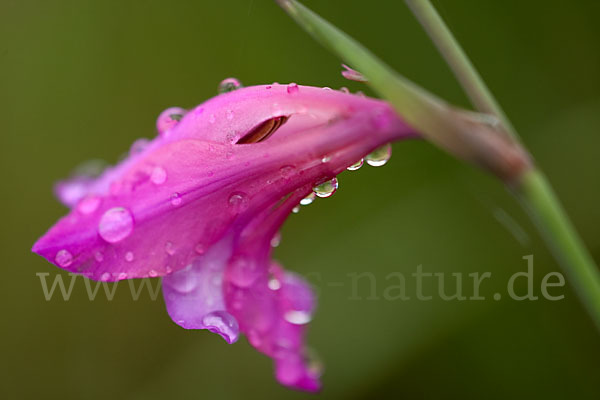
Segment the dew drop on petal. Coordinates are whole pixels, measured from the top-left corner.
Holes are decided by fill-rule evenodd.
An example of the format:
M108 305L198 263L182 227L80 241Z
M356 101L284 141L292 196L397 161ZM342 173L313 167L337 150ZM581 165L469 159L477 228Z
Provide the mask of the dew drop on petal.
M251 286L255 282L258 277L260 273L255 263L251 261L244 258L240 258L232 260L228 270L229 274L228 279L229 277L230 282L237 286L241 288L246 288Z
M97 262L102 262L104 259L104 257L102 253L98 251L96 253L95 251L94 257Z
M342 93L349 94L350 92L348 88L346 87L341 87L340 90Z
M123 272L118 275L118 280L123 280L128 278L128 274L124 272Z
M206 249L205 249L204 245L199 243L194 248L194 249L196 253L201 255L205 253Z
M220 83L218 87L218 93L220 94L230 92L238 89L242 87L241 83L238 79L234 78L227 78L220 82Z
M115 243L124 239L130 235L133 230L134 224L133 217L129 210L123 207L115 207L106 211L102 216L99 223L98 228L99 235L106 241L110 243Z
M176 253L174 245L172 242L168 241L165 245L165 252L169 255L171 256L175 254Z
M226 113L226 119L228 120L232 120L234 118L234 114L232 110L227 110Z
M171 204L174 206L178 206L182 203L182 199L180 194L178 193L173 193L171 196Z
M55 257L55 262L61 267L67 267L72 264L73 258L72 254L67 250L63 249L63 250L58 251Z
M101 197L94 195L89 195L80 200L77 205L77 209L80 213L85 215L90 214L96 211L101 203Z
M151 141L145 138L140 138L135 141L132 145L129 154L133 156L142 152L147 148Z
M290 165L285 165L287 166L282 166L280 169L281 176L285 178L289 178L293 176L295 172L295 168L294 167Z
M148 276L152 278L157 277L158 275L158 274L155 270L151 269L148 273Z
M210 331L220 335L229 343L233 343L238 340L239 334L239 326L237 320L232 315L225 311L214 311L207 314L202 318L202 324Z
M163 111L159 116L157 120L156 125L158 133L162 136L176 125L177 125L186 113L187 112L185 109L178 107L172 107Z
M336 178L333 178L330 180L322 183L314 187L313 191L318 197L325 198L332 196L338 188L338 182Z
M281 242L281 233L279 232L277 232L272 238L270 242L271 247L278 247Z
M236 215L241 213L248 209L249 205L249 200L247 194L240 192L236 192L231 194L228 201L228 205L232 214Z
M392 148L391 144L387 144L376 149L365 157L366 162L371 166L379 167L385 165L389 160L391 156Z
M353 171L357 170L363 166L364 162L365 161L361 158L359 161L347 167L347 170L352 171Z
M211 114L209 118L209 122L210 124L214 124L216 121L216 116L215 118L214 114Z
M101 281L108 281L110 279L111 275L110 273L106 272L102 274L100 278Z
M134 260L134 256L133 252L129 251L125 253L125 260L128 262L132 262Z
M280 289L281 287L281 283L278 279L274 278L271 278L268 282L268 288L271 290L275 291Z
M316 198L316 194L313 192L311 192L311 193L301 200L300 201L300 205L302 205L304 206L312 204L313 202Z
M292 210L292 212L297 214L300 210L300 206L299 205L295 206Z
M299 86L295 83L289 83L287 87L287 93L290 94L294 94L299 92Z
M306 324L311 321L311 315L308 311L293 310L289 310L284 313L284 319L288 322L297 325L302 325Z
M326 91L330 91L333 90L329 87L323 87L322 89Z
M321 160L322 163L326 163L330 161L331 159L331 157L329 156L323 156Z
M196 289L198 285L198 281L196 275L190 272L193 267L191 264L179 271L177 271L164 278L163 283L167 285L179 293L184 294L189 293Z
M167 174L165 169L160 166L155 166L152 170L150 178L153 183L157 185L163 184L166 180L167 178Z

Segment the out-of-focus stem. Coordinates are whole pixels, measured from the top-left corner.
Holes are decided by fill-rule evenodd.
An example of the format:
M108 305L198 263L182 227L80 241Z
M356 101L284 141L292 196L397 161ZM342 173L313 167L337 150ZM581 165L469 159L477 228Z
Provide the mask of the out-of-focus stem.
M278 0L281 6L309 33L326 47L368 78L368 84L393 105L403 118L426 137L455 156L475 163L496 175L511 188L531 215L548 246L561 265L592 318L600 330L600 274L592 258L570 222L543 174L531 162L525 149L518 141L516 131L451 33L428 0L407 0L409 4L448 62L475 105L481 112L494 115L501 120L501 126L488 125L484 115L457 109L398 74L359 43L299 3L295 0Z
M566 273L571 283L599 329L600 329L600 272L593 259L567 216L545 176L538 168L532 165L516 182L512 189L534 221L549 248ZM467 56L429 0L405 0L408 5L429 35L451 68L474 105L479 111L493 114L500 119L505 128L513 137L518 138L518 134L508 118Z

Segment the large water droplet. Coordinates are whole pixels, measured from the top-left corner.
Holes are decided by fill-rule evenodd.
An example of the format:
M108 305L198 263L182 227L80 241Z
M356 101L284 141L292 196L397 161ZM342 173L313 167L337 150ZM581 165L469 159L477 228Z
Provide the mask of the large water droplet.
M235 192L229 197L228 204L231 212L236 215L241 213L248 209L249 205L249 200L247 194L240 192Z
M298 213L300 210L300 206L299 205L295 206L292 210L292 213Z
M85 215L95 212L98 208L101 202L101 197L94 195L89 195L80 200L77 206L77 211Z
M312 316L310 312L305 311L297 310L289 310L284 313L284 319L289 322L296 325L302 325L306 324L311 321Z
M221 93L219 94L230 92L238 89L242 87L241 83L238 79L234 78L227 78L220 82L220 83L218 87L218 93Z
M331 180L321 183L313 188L313 192L319 197L324 198L330 197L338 188L338 182L336 178L332 178Z
M134 223L132 214L125 207L116 207L108 210L101 217L98 227L99 235L106 241L110 243L115 243L124 239L130 235L133 230Z
M274 278L269 279L268 284L268 288L271 290L275 291L280 289L281 287L281 283L278 279L273 277Z
M353 171L357 170L363 166L364 162L365 161L361 158L359 161L347 167L347 170L352 171Z
M376 167L385 165L389 160L391 156L392 149L391 144L387 144L376 149L371 153L365 157L367 164L371 165Z
M292 94L298 93L299 91L299 86L295 83L289 83L287 87L287 93Z
M312 204L313 202L316 198L316 194L313 192L311 193L301 200L300 201L300 205L302 205L304 206Z
M237 320L232 315L225 311L214 311L202 317L202 323L209 331L221 335L229 344L236 342L239 336L239 326Z
M166 181L167 177L167 173L165 169L160 166L155 166L152 170L150 178L153 183L157 185L163 184Z
M73 258L72 254L68 251L64 249L59 251L58 251L55 257L55 262L61 267L67 267L72 264Z
M182 199L180 194L178 193L173 193L171 196L171 204L174 206L178 206L182 203Z

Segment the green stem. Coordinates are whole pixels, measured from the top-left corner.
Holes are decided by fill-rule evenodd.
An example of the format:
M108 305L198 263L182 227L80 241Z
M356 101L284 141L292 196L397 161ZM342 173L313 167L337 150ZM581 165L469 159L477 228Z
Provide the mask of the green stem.
M425 136L458 157L474 162L493 172L506 182L531 215L548 246L565 271L570 281L596 324L600 330L600 273L562 208L546 179L540 171L529 163L526 152L517 141L517 134L510 122L463 51L428 0L407 0L409 4L448 62L476 107L484 113L493 114L500 118L505 132L513 137L505 141L500 130L493 130L483 122L484 118L452 107L439 98L398 74L359 43L299 3L295 0L278 0L281 6L305 29L316 39L366 76L369 84L384 98L388 100L405 120ZM516 158L519 163L507 162Z
M592 318L600 330L600 272L562 207L543 173L534 166L517 181L515 193L530 214L550 250L561 265ZM463 50L454 37L429 0L405 0L452 69L474 105L479 111L494 114L501 120L505 128L513 137L518 138L517 132Z

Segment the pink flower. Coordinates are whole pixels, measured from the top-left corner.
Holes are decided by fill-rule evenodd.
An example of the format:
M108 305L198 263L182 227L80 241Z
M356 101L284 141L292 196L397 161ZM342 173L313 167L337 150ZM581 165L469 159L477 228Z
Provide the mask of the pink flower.
M159 134L153 141L136 142L128 158L116 166L107 169L98 177L78 176L57 185L57 196L72 209L35 243L33 251L65 270L83 274L90 279L108 281L147 277L163 277L163 291L168 313L176 323L187 329L210 329L232 344L242 331L253 346L274 359L277 379L287 386L312 391L319 389L319 372L307 362L303 336L315 306L309 284L292 273L286 272L271 259L271 241L292 209L319 184L326 182L324 196L338 185L331 179L375 149L391 141L414 136L412 129L402 122L385 102L326 89L303 86L274 84L240 89L220 95L187 112L181 109L169 109L162 113L157 122Z

